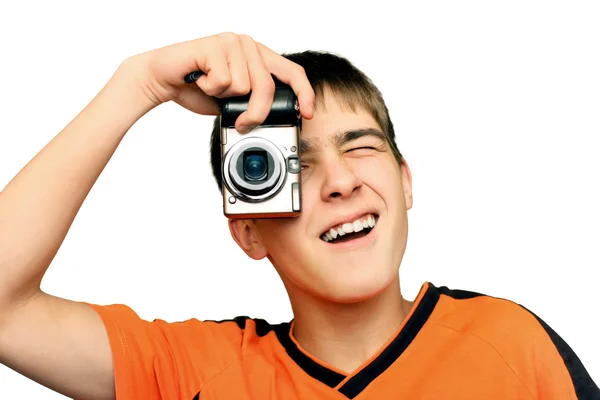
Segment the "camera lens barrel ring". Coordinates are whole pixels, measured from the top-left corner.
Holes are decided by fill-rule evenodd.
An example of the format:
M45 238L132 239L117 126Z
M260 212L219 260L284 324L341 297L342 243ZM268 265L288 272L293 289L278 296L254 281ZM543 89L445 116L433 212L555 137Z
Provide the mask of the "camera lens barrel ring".
M287 168L285 158L280 150L271 142L263 138L253 137L240 140L226 153L223 162L223 179L230 192L235 196L249 202L256 202L263 201L277 194L282 187L285 181L287 173ZM268 170L273 172L267 177L266 181L259 183L250 183L245 180L243 175L238 170L238 162L243 156L244 152L250 149L259 149L264 151L271 157L274 166Z

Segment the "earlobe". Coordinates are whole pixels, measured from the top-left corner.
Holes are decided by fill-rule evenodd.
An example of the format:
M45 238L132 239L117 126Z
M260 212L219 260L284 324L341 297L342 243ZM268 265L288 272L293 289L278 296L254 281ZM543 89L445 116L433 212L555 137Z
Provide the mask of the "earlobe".
M257 234L255 225L250 220L242 219L230 219L228 223L231 235L234 240L247 255L255 260L259 260L267 256L267 252L266 249L260 241Z

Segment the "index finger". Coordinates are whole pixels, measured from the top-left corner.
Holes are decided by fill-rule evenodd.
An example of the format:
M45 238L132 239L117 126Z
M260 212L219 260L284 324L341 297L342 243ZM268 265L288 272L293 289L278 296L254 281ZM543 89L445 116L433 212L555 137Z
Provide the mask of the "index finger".
M304 118L311 119L314 114L315 93L309 81L303 68L299 65L278 54L262 44L257 42L257 45L268 70L282 82L290 86L297 96L301 114Z

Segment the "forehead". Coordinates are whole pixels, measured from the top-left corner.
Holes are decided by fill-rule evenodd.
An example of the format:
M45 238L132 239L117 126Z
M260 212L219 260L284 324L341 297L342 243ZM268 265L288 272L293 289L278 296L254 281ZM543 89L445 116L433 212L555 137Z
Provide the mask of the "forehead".
M342 100L333 94L327 89L323 95L323 99L316 104L314 115L312 119L304 119L302 122L302 130L300 136L301 140L307 144L314 146L323 145L336 142L337 140L344 132L369 129L381 131L381 128L372 115L363 107L358 106L353 109Z

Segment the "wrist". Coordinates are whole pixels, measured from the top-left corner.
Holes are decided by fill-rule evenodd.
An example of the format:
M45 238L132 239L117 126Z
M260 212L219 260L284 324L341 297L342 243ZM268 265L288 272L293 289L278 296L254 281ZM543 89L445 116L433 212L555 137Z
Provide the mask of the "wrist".
M120 65L104 87L101 92L101 96L107 97L108 102L116 106L124 120L128 120L133 124L140 118L159 104L151 100L145 91L142 83L144 78L142 77L144 71L128 59Z

